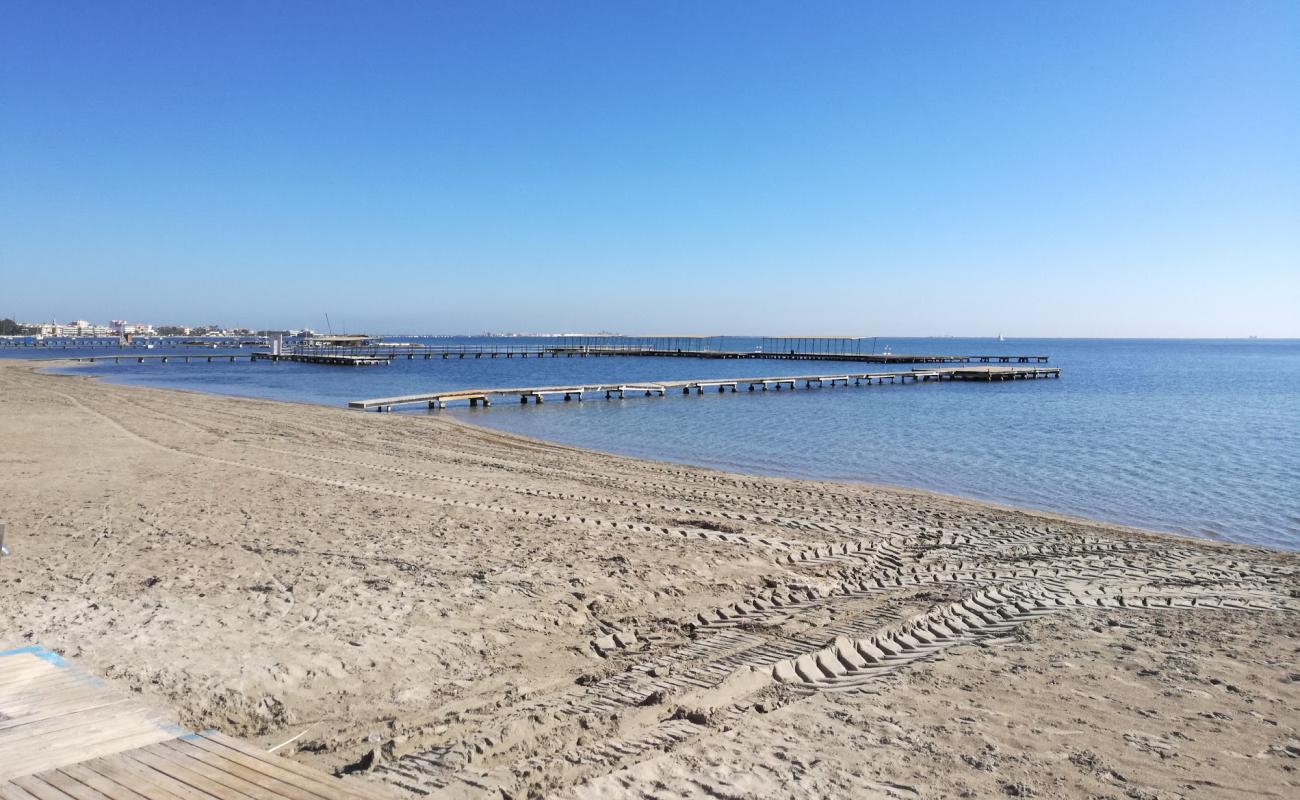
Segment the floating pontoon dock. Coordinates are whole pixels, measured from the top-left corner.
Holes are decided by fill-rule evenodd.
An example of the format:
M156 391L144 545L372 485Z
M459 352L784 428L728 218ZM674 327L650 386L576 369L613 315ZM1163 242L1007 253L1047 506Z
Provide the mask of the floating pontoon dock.
M1060 377L1060 369L1051 367L987 367L918 368L910 371L761 377L757 378L725 378L712 380L501 388L456 390L348 402L351 409L390 411L396 406L426 404L430 408L445 408L449 402L466 402L471 406L489 406L494 398L517 397L520 403L543 403L547 397L582 401L585 395L602 395L606 399L622 399L628 396L665 396L670 393L701 394L705 391L734 392L745 386L748 391L794 389L801 385L805 388L896 383L949 380L1000 381Z

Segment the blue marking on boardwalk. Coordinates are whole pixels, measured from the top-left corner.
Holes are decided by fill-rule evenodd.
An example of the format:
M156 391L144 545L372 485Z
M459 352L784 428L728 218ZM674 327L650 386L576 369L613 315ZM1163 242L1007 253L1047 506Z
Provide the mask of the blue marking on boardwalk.
M4 651L0 651L0 657L24 654L24 653L31 654L48 662L59 668L66 668L70 666L67 663L60 655L41 646L34 645Z

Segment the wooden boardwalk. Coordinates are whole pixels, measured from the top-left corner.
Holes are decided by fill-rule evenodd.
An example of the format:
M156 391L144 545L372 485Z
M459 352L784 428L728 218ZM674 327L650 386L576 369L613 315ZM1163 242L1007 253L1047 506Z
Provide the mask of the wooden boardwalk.
M351 798L388 799L390 794L351 781L345 782L213 732L191 733L179 728L44 648L34 646L0 649L0 800L297 800L347 800Z
M187 363L192 361L208 363L226 361L233 364L237 360L260 361L280 361L349 366L387 365L391 360L390 356L383 354L376 356L349 354L319 353L285 353L277 354L257 352L248 354L220 354L204 355L183 353L139 355L110 355L73 357L69 360L86 363L111 362L118 364L124 361L142 364L149 360L167 364L172 361Z
M429 408L445 408L450 402L465 402L472 406L490 406L494 398L517 397L521 403L543 403L547 397L583 401L585 395L602 395L606 399L623 399L629 396L665 396L670 393L701 394L705 391L736 392L742 386L749 391L825 387L952 380L985 382L1060 377L1060 369L1052 367L954 367L918 368L908 371L759 377L755 378L724 378L711 380L572 385L454 390L365 400L349 401L349 407L355 409L385 411L404 405L427 404Z
M173 361L188 363L192 361L200 362L227 361L232 363L238 360L255 360L259 354L220 354L208 355L173 353L174 354L123 355L119 354L111 355L71 357L69 360L88 363L105 362L111 361L116 364L125 361L129 363L133 361L142 364L146 361L158 361L162 363Z
M351 348L322 347L296 349L282 353L258 352L246 354L124 354L77 356L69 360L88 363L105 362L142 364L147 361L168 362L276 361L349 366L389 364L394 359L464 359L592 357L646 357L742 360L771 360L893 364L1012 364L1047 363L1050 357L1046 355L972 355L865 353L789 352L698 350L674 350L613 346L575 347L535 345L514 345L488 346L469 345L465 346L420 346L398 347L370 346Z
M506 358L615 357L646 357L747 360L835 361L857 363L892 364L1047 363L1051 356L1039 354L988 354L978 355L865 353L844 352L756 351L735 351L704 349L674 349L613 345L588 346L538 345L469 345L392 347L372 345L354 348L320 348L321 352L391 358L424 359Z

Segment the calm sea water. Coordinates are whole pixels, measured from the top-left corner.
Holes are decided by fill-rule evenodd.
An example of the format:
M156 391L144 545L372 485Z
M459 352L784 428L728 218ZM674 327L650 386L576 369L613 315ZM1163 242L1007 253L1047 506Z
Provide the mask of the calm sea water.
M1064 372L1062 379L983 384L937 383L657 398L536 404L499 403L488 409L449 409L439 412L498 429L604 451L750 472L919 487L1166 531L1300 550L1300 341L991 340L881 339L897 353L1047 353ZM846 371L835 364L642 358L478 359L397 360L389 367L349 368L270 363L97 365L90 370L114 382L340 405L349 400L454 388L730 377ZM436 339L435 344L475 341Z

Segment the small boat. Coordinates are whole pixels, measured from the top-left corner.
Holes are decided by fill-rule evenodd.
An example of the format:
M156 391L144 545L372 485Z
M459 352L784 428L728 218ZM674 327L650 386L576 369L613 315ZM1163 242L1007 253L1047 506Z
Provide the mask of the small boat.
M997 337L996 341L1000 342L1004 342L1005 340L1004 336L1000 333L999 333Z

